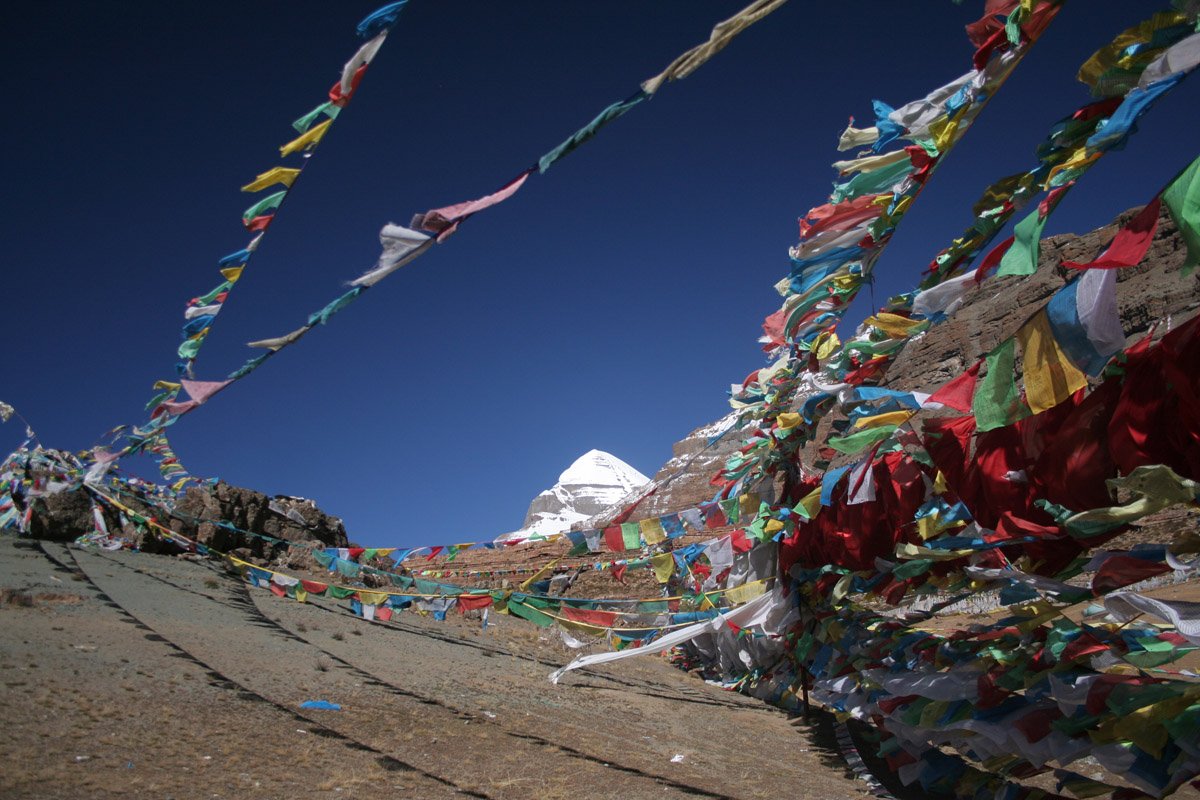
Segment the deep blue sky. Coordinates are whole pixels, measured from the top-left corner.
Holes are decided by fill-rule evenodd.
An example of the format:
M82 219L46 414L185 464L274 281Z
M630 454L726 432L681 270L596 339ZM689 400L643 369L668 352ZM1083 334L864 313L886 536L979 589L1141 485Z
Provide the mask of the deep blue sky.
M785 273L797 217L828 194L837 136L850 114L869 124L873 96L899 105L966 71L972 53L961 26L980 15L982 2L795 2L750 30L694 75L663 90L504 204L469 221L449 242L382 283L342 315L171 429L173 445L190 471L266 491L309 496L346 521L354 540L376 546L485 539L519 526L529 500L586 449L605 449L652 475L681 436L726 412L726 387L760 365L759 324L779 303L770 286ZM0 398L17 406L51 447L82 448L117 423L142 421L152 381L171 376L184 302L218 283L215 259L244 245L239 215L254 199L237 188L279 161L276 147L291 138L290 121L318 103L358 43L352 28L374 2L45 3L8 3L0 14L7 119L3 139L5 313L0 320L6 358ZM245 341L289 332L376 259L381 224L489 193L689 47L744 0L611 0L607 2L412 0L354 101L335 125L238 285L199 357L198 378L219 379L246 358ZM968 223L971 204L990 180L1025 168L1049 124L1088 99L1073 74L1094 47L1166 3L1073 0L937 174L878 267L877 299L912 285L932 255ZM1087 230L1145 199L1195 154L1200 84L1194 77L1156 108L1126 151L1109 156L1054 215L1046 233ZM5 450L21 440L14 422L0 431Z

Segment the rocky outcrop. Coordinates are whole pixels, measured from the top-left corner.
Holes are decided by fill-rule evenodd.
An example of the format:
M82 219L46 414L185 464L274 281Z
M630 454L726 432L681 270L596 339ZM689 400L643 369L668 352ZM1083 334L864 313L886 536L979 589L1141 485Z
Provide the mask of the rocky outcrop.
M191 487L176 504L171 522L172 529L215 549L255 562L284 564L297 569L312 569L316 566L306 547L291 547L239 532L218 524L223 521L238 529L264 535L287 542L334 547L350 547L341 519L323 513L311 500L281 496L270 498L259 492L219 482L213 488Z
M672 456L654 476L655 491L638 505L633 517L637 519L656 516L695 506L712 498L715 490L709 482L712 477L723 465L727 458L743 445L743 430L737 426L737 412L732 412L718 420L696 429L672 446Z
M91 532L94 527L92 504L88 494L83 490L61 492L31 499L32 508L28 534L35 538L57 541L72 541L80 536Z

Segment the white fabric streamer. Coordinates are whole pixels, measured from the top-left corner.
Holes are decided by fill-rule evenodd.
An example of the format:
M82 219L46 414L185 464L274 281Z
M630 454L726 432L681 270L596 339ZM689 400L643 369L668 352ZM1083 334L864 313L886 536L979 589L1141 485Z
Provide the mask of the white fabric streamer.
M1200 603L1180 601L1168 602L1129 591L1111 593L1103 599L1106 611L1120 622L1126 622L1141 614L1147 614L1158 618L1174 626L1181 635L1193 644L1200 645Z
M378 52L387 36L386 29L373 39L363 45L344 66L340 86L341 94L345 96L351 93L353 76L359 67L370 63Z
M1138 87L1143 89L1154 83L1179 73L1190 71L1200 65L1200 33L1196 33L1178 42L1169 48L1145 68L1140 77Z
M767 635L778 634L784 631L798 615L792 606L791 598L785 598L781 587L777 585L773 590L724 615L676 630L640 647L579 657L550 675L549 680L556 685L566 672L598 664L662 652L706 634L715 634L731 623L741 628L758 627Z
M383 249L375 267L350 283L353 286L372 286L421 255L431 246L434 240L426 234L389 222L380 232L380 242Z

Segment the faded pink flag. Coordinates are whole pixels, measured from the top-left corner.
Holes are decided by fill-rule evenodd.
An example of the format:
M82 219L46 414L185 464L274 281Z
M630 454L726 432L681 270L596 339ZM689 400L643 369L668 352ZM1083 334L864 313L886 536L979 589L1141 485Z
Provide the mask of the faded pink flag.
M534 168L530 168L496 192L482 198L432 210L415 217L410 227L423 229L437 234L437 240L441 242L456 230L460 222L475 213L495 205L507 199L517 192L532 172Z
M205 402L213 395L233 382L229 380L221 381L196 381L183 379L179 382L187 393L197 405Z

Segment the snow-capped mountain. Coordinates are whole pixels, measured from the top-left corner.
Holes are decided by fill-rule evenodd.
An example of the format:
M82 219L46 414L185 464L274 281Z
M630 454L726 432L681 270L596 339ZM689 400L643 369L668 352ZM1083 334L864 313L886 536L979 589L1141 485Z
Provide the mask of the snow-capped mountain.
M536 496L530 504L522 529L499 537L497 541L526 538L534 533L544 535L567 531L573 525L586 520L612 506L648 483L650 479L622 460L608 453L593 449L581 456L562 473L555 485Z

